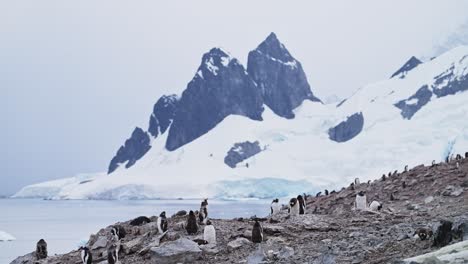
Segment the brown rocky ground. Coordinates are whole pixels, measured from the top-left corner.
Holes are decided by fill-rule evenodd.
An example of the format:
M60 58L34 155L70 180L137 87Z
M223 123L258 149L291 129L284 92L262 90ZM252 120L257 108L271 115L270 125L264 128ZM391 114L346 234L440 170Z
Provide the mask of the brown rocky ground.
M126 229L127 235L122 241L122 251L119 261L124 264L147 263L319 263L327 264L336 263L398 263L403 259L434 251L432 238L423 241L412 237L416 229L426 227L435 231L440 220L448 220L456 223L465 223L465 237L468 227L468 159L460 161L460 168L456 168L456 162L442 163L435 166L418 166L406 172L391 176L384 181L380 179L369 183L362 183L354 188L348 187L327 196L308 197L306 215L291 217L285 211L273 217L261 219L266 237L265 242L260 245L251 243L249 239L253 223L253 219L212 220L217 232L217 246L197 246L187 240L202 238L203 225L195 236L189 236L183 227L187 216L174 216L169 219L169 230L162 238L157 232L156 217L152 217L153 222L139 227L130 226L129 222L117 223ZM109 237L110 226L91 236L89 243L94 259L93 263L106 263L106 248L110 246ZM67 263L81 263L78 250L62 255L52 256L44 260L36 261L31 254L19 258L11 263L48 263L52 264ZM384 204L381 212L355 211L353 207L356 193L361 190L366 191L368 202L376 200Z

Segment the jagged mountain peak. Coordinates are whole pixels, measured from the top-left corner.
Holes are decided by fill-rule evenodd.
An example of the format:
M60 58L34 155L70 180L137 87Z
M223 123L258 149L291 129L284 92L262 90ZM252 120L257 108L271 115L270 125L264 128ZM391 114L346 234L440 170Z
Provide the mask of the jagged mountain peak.
M202 61L200 66L195 77L195 78L199 77L204 78L205 75L217 76L220 70L221 69L229 67L233 65L239 66L240 65L237 59L231 56L228 52L221 48L217 47L213 48L202 56Z
M254 51L260 53L264 54L272 59L277 60L284 63L292 62L296 61L295 60L283 44L280 42L275 33L272 32Z
M405 74L419 65L423 62L414 56L412 56L404 65L393 74L392 74L390 78L392 78L396 76L400 76L400 78L403 78L407 75Z

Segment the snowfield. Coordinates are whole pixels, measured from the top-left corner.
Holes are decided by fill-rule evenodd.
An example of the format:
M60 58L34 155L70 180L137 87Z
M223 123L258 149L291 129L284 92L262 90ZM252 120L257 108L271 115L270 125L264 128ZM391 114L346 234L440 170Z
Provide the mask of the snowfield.
M0 241L10 241L15 240L17 239L13 236L5 232L0 230Z
M113 174L100 173L92 175L85 175L27 186L18 192L14 197L40 197L52 199L153 199L176 198L260 198L283 197L304 192L314 193L326 189L330 190L350 184L357 176L363 182L379 178L385 173L396 170L402 171L405 165L411 167L421 164L429 164L434 160L440 163L448 154L459 153L463 155L468 149L468 91L438 98L434 94L428 102L408 120L403 118L400 110L395 104L412 96L425 84L431 89L441 86L435 82L435 78L453 67L456 78L466 77L468 73L468 46L462 46L420 65L408 72L404 78L393 78L363 87L338 107L305 100L302 105L295 109L296 118L289 120L277 116L266 106L262 121L254 121L242 116L229 116L209 132L192 142L173 151L164 149L167 133L153 140L151 149L132 167L126 170L122 164ZM329 139L328 130L355 113L363 113L364 126L360 134L346 142L338 143ZM224 163L224 156L236 142L259 141L263 151L231 168ZM410 105L418 104L417 100L411 99L406 102Z

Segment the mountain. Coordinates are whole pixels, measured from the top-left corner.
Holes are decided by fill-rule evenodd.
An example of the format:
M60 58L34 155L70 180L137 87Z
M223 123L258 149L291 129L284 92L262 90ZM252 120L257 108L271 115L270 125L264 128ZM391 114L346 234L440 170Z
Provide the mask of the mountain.
M447 156L468 151L468 124L465 119L468 108L468 46L461 46L414 67L402 67L404 78L392 78L361 87L354 94L337 105L321 103L311 91L299 62L288 51L275 35L271 35L249 54L247 70L234 58L222 49L215 48L203 55L200 67L181 96L162 97L155 105L148 131L138 128L119 150L111 163L108 175L89 175L24 187L14 197L29 197L41 192L44 197L58 199L136 199L213 197L222 198L280 197L305 192L336 188L359 177L361 182L377 178L390 171L402 170L405 165L413 166L444 160Z

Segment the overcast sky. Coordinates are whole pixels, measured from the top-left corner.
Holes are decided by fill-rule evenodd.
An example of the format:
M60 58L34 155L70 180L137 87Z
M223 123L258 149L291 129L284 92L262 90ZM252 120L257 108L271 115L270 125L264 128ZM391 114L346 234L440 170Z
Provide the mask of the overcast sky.
M163 93L181 93L194 75L204 53L214 46L222 46L246 65L247 52L253 49L271 32L275 32L296 59L302 63L314 93L324 99L334 94L344 98L362 85L387 78L411 56L428 57L467 40L466 28L468 1L385 1L310 1L238 1L136 1L96 0L64 1L0 1L0 126L0 194L11 194L24 185L46 180L72 176L81 172L105 171L111 158L136 125L146 129L152 106Z

